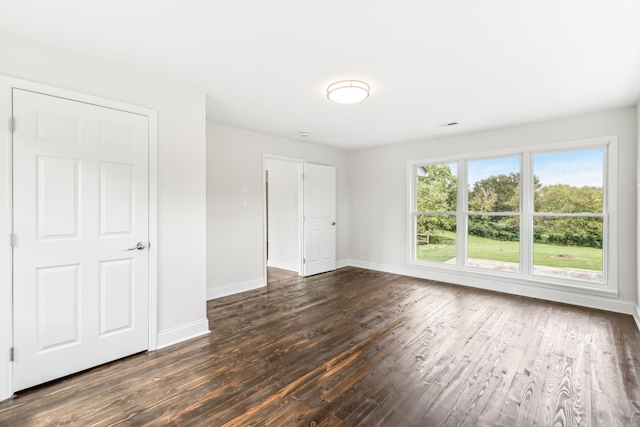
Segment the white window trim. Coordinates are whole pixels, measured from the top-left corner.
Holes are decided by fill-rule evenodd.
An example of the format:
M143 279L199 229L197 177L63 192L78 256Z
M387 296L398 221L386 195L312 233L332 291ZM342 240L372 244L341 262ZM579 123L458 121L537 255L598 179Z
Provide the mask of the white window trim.
M491 151L413 160L407 162L408 191L407 258L408 267L454 275L462 278L485 277L514 284L551 289L583 294L611 297L618 297L617 248L615 236L617 236L617 151L618 137L614 135L600 137L521 147L514 149L497 150ZM604 178L603 211L604 230L603 241L603 283L593 283L531 274L531 262L522 262L518 273L482 269L466 266L466 222L464 218L469 212L458 210L458 261L454 265L416 259L415 230L415 222L417 204L416 195L415 172L417 167L427 164L435 164L458 163L458 188L467 188L466 161L521 155L521 212L521 237L520 241L521 259L526 260L532 259L532 249L530 244L533 232L529 219L533 217L533 195L531 191L531 178L533 155L543 153L585 150L604 147ZM467 191L458 191L458 207L466 207Z

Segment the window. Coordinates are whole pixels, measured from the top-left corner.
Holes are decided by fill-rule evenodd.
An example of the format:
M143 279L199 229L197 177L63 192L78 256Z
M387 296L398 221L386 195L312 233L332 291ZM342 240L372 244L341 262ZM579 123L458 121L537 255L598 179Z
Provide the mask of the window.
M518 272L520 267L520 157L511 157L507 158L487 159L467 162L468 192L467 190L468 211L466 215L467 233L467 254L466 265L487 269Z
M604 151L601 147L597 149L537 154L533 156L534 189L533 238L533 274L577 279L592 282L603 282L603 229L605 217L603 209Z
M416 257L421 260L445 263L455 262L457 247L456 243L457 225L457 165L454 163L417 166L415 180L417 207L417 213L415 217L415 227Z
M614 218L608 207L607 194L615 194L615 174L606 175L608 171L615 171L615 166L606 162L614 161L615 138L566 143L509 153L503 152L491 157L470 156L430 161L409 161L411 176L411 264L522 278L531 281L612 290L615 286L615 277L607 278L607 261L616 250L607 247L608 235L615 229Z

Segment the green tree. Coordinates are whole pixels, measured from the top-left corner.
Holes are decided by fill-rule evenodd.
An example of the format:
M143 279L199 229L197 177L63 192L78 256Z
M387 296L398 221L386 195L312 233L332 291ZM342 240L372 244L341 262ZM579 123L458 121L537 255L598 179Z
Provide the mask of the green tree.
M449 165L430 165L421 167L422 171L418 174L417 183L417 205L418 211L429 212L455 212L457 204L457 178L453 173Z
M468 199L469 210L476 212L518 212L520 208L520 173L510 173L490 176L474 183L469 192ZM471 235L499 240L519 241L519 217L501 217L484 215L469 217L468 230Z
M434 165L422 166L419 171L417 179L417 210L421 212L455 212L457 208L457 178L452 171L450 165ZM456 219L455 215L419 214L417 218L417 231L419 235L433 236L440 230L445 230L450 231L455 230L456 223Z
M418 211L431 213L417 215L418 234L432 237L442 230L454 231L456 226L456 215L434 213L456 212L457 202L457 179L448 165L431 165L422 167L417 176L417 203ZM536 242L602 248L603 222L601 218L584 216L576 217L562 217L538 216L534 221L534 238ZM536 176L534 176L534 208L537 213L601 213L603 208L603 197L602 188L593 186L576 187L565 184L556 184L543 187ZM472 184L468 194L468 206L470 211L479 213L490 212L518 212L520 208L520 173L512 173L489 176ZM468 234L498 240L519 241L519 217L480 215L470 216L468 224Z
M537 242L564 245L571 245L602 248L603 223L601 218L582 216L578 217L537 217L534 226L534 237ZM536 212L563 213L601 213L603 206L603 196L601 187L590 186L576 187L564 184L555 184L540 188L536 191L534 203Z
M593 186L576 187L565 184L555 184L536 189L534 202L536 212L569 213L601 213L603 204L602 188Z
M518 212L520 209L520 173L511 173L509 174L492 175L474 183L469 192L469 210L477 212ZM534 176L534 186L539 187L540 185L538 178Z

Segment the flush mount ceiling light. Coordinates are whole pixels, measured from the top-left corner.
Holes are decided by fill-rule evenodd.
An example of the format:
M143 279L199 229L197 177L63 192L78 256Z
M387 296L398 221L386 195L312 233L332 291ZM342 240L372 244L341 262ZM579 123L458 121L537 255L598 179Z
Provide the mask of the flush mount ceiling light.
M357 80L344 80L331 84L327 89L327 98L334 102L344 104L350 104L360 102L366 99L369 95L370 86L365 82Z

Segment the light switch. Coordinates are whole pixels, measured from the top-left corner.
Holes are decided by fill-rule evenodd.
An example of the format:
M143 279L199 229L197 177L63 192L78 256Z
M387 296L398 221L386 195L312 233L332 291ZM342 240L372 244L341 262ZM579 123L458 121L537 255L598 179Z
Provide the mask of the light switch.
M248 204L248 203L246 198L242 198L242 208L247 208Z
M248 194L247 186L245 185L243 185L242 188L242 194L244 195Z

